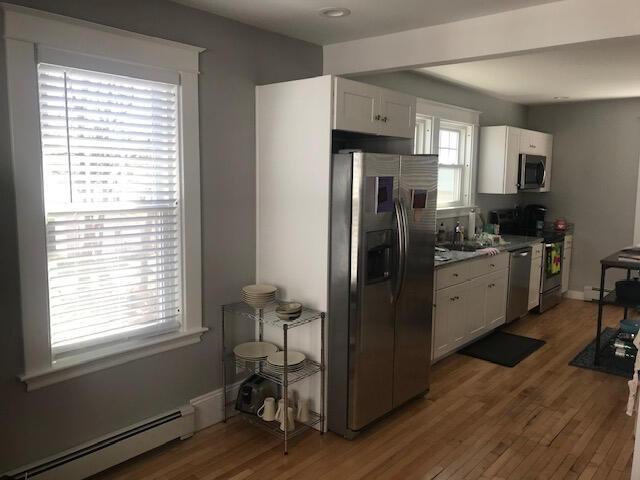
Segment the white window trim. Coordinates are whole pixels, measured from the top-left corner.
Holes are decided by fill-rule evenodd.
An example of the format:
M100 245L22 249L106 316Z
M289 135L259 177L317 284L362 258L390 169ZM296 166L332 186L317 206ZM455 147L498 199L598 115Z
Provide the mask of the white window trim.
M473 126L471 142L471 147L466 153L469 164L467 168L465 183L468 183L468 198L465 205L461 205L441 207L437 208L437 218L452 218L473 213L477 209L476 202L476 194L477 160L478 156L477 151L479 132L479 123L480 111L419 98L418 97L416 109L418 115L428 116L432 118L432 136L431 143L432 153L438 153L439 141L440 120L452 123L459 123Z
M200 170L198 115L198 64L201 48L146 36L27 8L3 3L4 27L12 157L16 195L18 232L23 339L24 343L24 374L20 376L30 390L146 356L197 342L206 330L202 324ZM134 70L138 68L177 73L180 79L182 185L183 291L184 323L180 331L116 345L52 362L49 332L46 253L41 150L39 139L40 124L37 88L37 47L88 55L99 63L120 62Z

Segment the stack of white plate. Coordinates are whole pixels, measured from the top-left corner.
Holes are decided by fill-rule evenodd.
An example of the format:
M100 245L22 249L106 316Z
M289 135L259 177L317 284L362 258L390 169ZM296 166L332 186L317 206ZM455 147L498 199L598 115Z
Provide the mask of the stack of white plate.
M242 300L249 305L255 308L263 308L267 305L274 302L276 298L277 289L275 286L266 284L257 284L255 285L249 285L242 288Z
M275 345L267 342L249 342L245 343L239 344L233 349L235 356L241 359L253 361L265 360L268 356L277 352L279 348Z
M295 351L288 351L287 356L288 372L294 372L304 368L306 357L303 353ZM267 367L271 370L277 373L284 373L284 351L278 351L267 356Z
M276 309L276 315L282 320L287 321L291 321L296 319L301 316L302 308L302 304L295 302L289 302L279 305Z

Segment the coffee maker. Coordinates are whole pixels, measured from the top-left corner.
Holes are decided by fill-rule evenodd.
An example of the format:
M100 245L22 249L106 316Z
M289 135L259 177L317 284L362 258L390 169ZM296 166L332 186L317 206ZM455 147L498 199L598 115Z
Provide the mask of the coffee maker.
M539 236L544 229L545 223L545 217L548 209L544 206L536 204L532 204L524 207L521 216L520 232L524 235L535 236Z

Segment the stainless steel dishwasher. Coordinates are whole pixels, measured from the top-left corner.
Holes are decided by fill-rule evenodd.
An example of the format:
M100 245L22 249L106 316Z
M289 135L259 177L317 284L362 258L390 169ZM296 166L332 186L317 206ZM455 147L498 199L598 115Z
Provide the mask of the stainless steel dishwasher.
M523 316L528 313L528 304L532 247L521 248L510 253L509 285L508 290L507 312L506 321L511 322Z

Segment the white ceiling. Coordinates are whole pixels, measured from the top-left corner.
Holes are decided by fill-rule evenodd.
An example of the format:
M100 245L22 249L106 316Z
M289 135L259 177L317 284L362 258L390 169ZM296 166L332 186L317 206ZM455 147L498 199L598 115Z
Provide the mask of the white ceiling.
M524 104L616 98L640 97L640 36L568 46L521 55L418 69L419 72L483 91L496 97ZM553 97L570 97L559 101Z
M179 3L190 6L295 38L322 45L330 44L462 20L551 2L556 0L173 0ZM327 7L345 7L352 11L351 15L341 18L332 19L321 16L319 10Z

